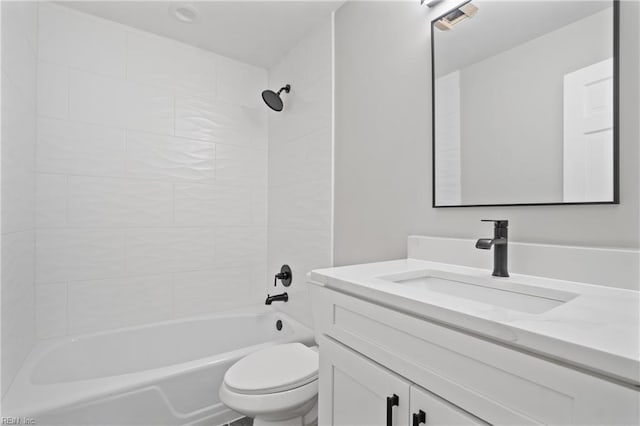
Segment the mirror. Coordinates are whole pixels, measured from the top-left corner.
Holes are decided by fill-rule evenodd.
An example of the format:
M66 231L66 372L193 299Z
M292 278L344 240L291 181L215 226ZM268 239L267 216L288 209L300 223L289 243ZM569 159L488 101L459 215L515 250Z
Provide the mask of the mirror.
M433 207L618 203L618 94L618 2L613 0L503 1L473 0L460 5L431 22L432 45L433 131Z

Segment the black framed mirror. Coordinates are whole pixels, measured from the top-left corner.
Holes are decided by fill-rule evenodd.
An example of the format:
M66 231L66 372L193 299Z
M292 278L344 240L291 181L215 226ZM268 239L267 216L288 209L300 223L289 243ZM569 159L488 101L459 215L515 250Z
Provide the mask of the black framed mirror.
M579 204L619 204L619 0L586 0L508 1L470 0L459 4L431 22L433 207L505 206Z

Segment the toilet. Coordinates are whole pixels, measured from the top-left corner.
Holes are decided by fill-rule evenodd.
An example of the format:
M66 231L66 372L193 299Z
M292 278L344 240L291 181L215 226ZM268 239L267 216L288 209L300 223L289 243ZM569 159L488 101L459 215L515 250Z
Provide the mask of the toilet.
M289 426L304 426L315 425L317 421L318 370L319 362L317 348L310 348L300 343L289 343L269 347L255 352L240 360L227 370L219 392L220 399L229 408L254 419L254 426L272 425Z

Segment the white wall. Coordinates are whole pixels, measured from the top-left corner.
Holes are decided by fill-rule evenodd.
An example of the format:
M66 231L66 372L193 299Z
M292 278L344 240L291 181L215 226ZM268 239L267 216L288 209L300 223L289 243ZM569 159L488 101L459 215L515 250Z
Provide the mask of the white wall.
M274 294L285 290L280 286L273 288L273 276L285 262L291 266L294 276L293 285L286 290L291 296L287 304L277 304L277 308L287 312L306 324L312 324L305 274L311 270L331 265L331 241L332 131L331 127L332 91L332 34L331 21L328 17L321 25L307 35L274 67L269 72L269 88L276 90L286 84L291 84L291 92L283 95L284 109L281 113L269 112L269 183L267 292Z
M2 256L1 273L1 339L2 343L1 364L2 395L4 395L33 344L35 335L34 292L34 154L36 142L36 118L37 4L30 2L1 2L2 50L2 80L1 84L2 120L1 143L1 252Z
M221 310L262 301L262 281L266 273L266 215L267 115L258 95L267 83L267 71L157 36L47 3L40 5L38 83L37 201L36 278L37 333L42 338L111 328Z
M449 0L432 10L415 2L348 2L336 12L335 21L335 249L336 265L406 257L406 237L411 234L471 238L490 236L491 226L478 222L483 218L506 218L510 220L510 236L514 241L585 246L637 248L640 244L639 209L639 100L640 53L638 49L640 10L638 2L621 2L620 142L621 205L614 205L436 209L431 208L431 131L430 20L453 5Z

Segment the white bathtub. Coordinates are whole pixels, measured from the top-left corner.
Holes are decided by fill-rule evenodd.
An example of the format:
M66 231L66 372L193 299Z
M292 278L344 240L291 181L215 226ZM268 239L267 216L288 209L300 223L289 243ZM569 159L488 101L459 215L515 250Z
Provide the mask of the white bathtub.
M279 343L297 341L307 344L314 344L312 331L286 315L265 307L259 307L250 311L236 311L210 316L171 321L43 342L36 346L19 372L3 401L3 415L32 417L40 425L52 424L73 425L217 425L239 417L219 401L218 390L226 369L240 358L260 348ZM281 320L283 324L281 332L276 329L276 320Z

